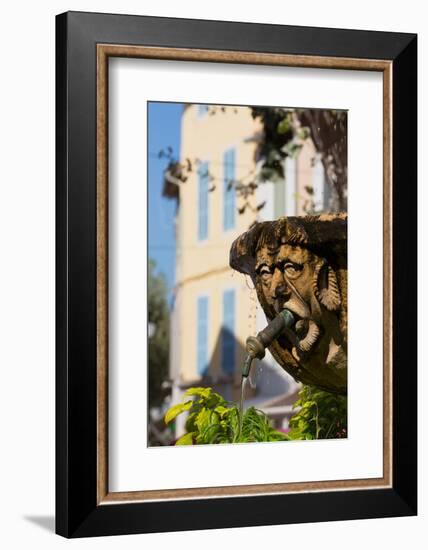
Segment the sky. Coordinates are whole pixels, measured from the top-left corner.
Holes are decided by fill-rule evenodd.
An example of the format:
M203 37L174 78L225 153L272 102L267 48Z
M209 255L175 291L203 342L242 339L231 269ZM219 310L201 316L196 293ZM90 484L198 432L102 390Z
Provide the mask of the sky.
M149 258L155 260L157 268L156 272L164 273L170 296L175 280L175 249L174 220L176 208L176 201L162 197L163 172L169 162L167 158L158 158L159 151L172 147L174 157L178 159L180 151L180 130L183 105L179 103L169 103L149 102L148 108L148 238Z

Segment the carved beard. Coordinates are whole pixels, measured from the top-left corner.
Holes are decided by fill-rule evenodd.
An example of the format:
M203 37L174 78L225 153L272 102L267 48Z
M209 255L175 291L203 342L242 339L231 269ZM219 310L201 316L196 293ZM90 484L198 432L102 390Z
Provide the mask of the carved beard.
M292 352L293 356L298 360L304 359L305 355L307 355L311 351L318 341L321 334L321 330L317 324L312 318L307 320L299 320L296 324L296 332L299 336L299 332L305 331L306 335L301 339L299 341L298 346L293 347Z

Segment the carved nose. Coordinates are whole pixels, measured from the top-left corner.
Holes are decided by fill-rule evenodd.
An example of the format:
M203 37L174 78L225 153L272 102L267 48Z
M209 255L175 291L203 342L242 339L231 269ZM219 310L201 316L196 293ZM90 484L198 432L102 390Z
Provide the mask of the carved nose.
M281 283L276 286L274 290L274 298L279 299L277 298L283 297L287 300L289 298L291 294L287 284L285 283Z

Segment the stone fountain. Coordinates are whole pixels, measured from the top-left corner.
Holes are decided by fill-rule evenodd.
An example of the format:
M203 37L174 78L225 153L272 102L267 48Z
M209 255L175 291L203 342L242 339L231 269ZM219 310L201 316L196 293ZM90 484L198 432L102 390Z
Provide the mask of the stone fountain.
M274 221L257 223L233 242L230 252L230 264L233 269L250 276L256 289L258 298L269 324L285 310L291 311L294 318L293 330L287 330L270 343L269 349L275 359L294 379L330 392L341 394L347 394L347 214L323 214L318 216L284 217Z

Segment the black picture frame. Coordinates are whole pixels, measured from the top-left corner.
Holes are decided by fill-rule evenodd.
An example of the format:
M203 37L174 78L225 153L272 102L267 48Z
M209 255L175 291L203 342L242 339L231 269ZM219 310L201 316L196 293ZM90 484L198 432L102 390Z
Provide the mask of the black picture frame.
M73 12L69 12L56 17L56 369L56 533L66 537L76 537L342 520L415 515L417 511L417 352L416 339L417 311L416 278L417 168L417 35L411 34L270 25ZM392 64L392 279L392 325L393 478L391 488L328 491L235 497L97 504L97 392L96 237L97 110L96 99L97 64L96 48L99 43L244 52L275 53L305 56L354 58L364 60L389 60Z

